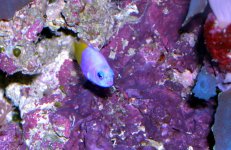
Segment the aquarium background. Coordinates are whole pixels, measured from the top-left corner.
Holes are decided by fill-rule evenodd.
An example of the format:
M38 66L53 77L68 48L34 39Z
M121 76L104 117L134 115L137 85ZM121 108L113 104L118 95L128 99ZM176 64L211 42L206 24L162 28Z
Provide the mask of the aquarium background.
M231 72L231 28L227 13L231 12L231 2L223 0L219 3L215 0L206 1L191 0L33 0L29 1L23 0L2 0L0 8L0 123L0 149L5 150L27 149L102 150L206 150L215 148L217 150L230 150L230 120L231 116L229 112L231 97L230 90ZM104 56L114 73L114 85L105 88L89 81L87 75L83 74L81 66L77 63L73 48L73 43L81 39L96 49ZM89 58L89 66L98 63Z

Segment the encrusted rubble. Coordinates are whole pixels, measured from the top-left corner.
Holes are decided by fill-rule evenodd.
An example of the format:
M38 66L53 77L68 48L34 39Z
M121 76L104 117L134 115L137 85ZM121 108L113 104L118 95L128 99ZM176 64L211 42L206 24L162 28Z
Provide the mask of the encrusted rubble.
M0 54L0 69L8 74L13 74L19 71L25 74L36 75L31 84L11 83L5 88L5 95L11 102L12 106L17 107L20 113L22 130L19 135L23 137L23 141L19 140L13 145L13 149L28 147L30 149L47 149L112 150L129 150L142 149L147 150L190 149L209 149L209 144L207 138L210 132L214 107L213 101L208 102L204 107L195 107L190 103L191 97L191 90L194 85L195 79L200 67L197 56L196 47L197 38L201 31L201 24L199 20L188 33L179 34L179 30L186 14L189 1L180 0L174 1L167 0L163 1L147 1L143 0L135 1L127 0L123 1L97 0L56 0L52 1L35 0L17 12L9 22L0 21L0 45L5 49ZM101 52L105 56L115 72L115 83L113 87L105 89L98 87L84 80L79 67L72 54L72 43L76 35L97 47L101 48ZM4 142L0 142L0 148L6 143L15 140L15 136L10 135L13 131L8 129L13 123L9 119L5 128L5 136L11 140ZM22 51L17 58L13 53L14 48L18 48ZM47 27L50 35L42 33ZM20 128L14 124L14 128Z

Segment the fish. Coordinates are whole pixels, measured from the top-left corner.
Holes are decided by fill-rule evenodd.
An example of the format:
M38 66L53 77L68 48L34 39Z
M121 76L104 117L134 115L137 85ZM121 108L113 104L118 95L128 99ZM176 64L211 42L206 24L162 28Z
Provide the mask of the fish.
M114 73L104 56L100 53L99 49L92 46L93 45L88 44L84 41L80 39L81 40L74 40L73 44L74 54L75 58L80 66L81 69L83 74L88 80L97 85L101 87L107 88L113 86L114 81Z
M216 141L213 149L216 150L230 150L231 146L231 127L231 121L230 117L231 111L231 89L227 90L229 91L221 92L218 96L218 101L217 99L218 105L216 109L214 122L212 129L215 141Z
M191 0L189 6L188 12L184 21L182 24L182 27L186 26L192 19L193 17L201 13L203 13L207 5L208 1L206 0Z
M217 19L218 23L219 26L223 28L227 28L226 27L231 24L231 1L229 0L209 0L209 3L211 8Z
M30 0L0 0L0 20L8 20L12 19L15 14L15 12L21 9L25 6L29 4L32 1Z
M229 0L191 0L189 5L189 9L185 19L183 23L182 22L182 27L186 26L192 19L194 17L199 14L205 13L204 12L209 2L209 5L212 11L215 15L218 22L218 25L221 27L227 27L230 23L231 25L231 15L230 11L231 5L231 1Z

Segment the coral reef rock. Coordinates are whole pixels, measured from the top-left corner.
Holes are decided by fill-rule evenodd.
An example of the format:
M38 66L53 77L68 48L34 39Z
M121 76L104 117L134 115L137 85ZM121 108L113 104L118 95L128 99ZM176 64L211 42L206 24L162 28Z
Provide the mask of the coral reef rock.
M12 107L17 108L21 120L18 125L9 119L1 129L4 133L0 134L0 138L10 140L1 140L0 147L7 144L17 150L17 146L23 149L56 149L97 150L134 150L138 149L151 150L164 150L175 149L180 150L209 149L209 144L207 138L209 134L214 110L213 103L209 102L203 107L194 107L188 102L199 68L196 52L196 42L202 26L200 21L195 22L192 29L187 33L179 34L179 30L187 12L189 1L181 0L172 1L168 0L160 1L102 0L34 0L15 13L14 17L8 21L0 21L0 69L9 75L19 72L33 77L30 83L16 82L11 81L4 86L4 95L11 103ZM80 38L101 49L101 53L106 57L115 74L115 82L113 87L105 89L85 81L79 66L73 56L72 43L77 34ZM24 80L22 76L18 81ZM11 141L14 145L9 145Z

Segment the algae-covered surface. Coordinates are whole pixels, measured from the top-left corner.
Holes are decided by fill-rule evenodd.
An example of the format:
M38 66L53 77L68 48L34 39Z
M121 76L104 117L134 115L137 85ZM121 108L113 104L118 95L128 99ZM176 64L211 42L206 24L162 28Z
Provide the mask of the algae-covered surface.
M192 90L198 79L197 76L202 67L212 76L220 90L229 88L227 72L222 72L206 50L203 37L204 18L198 16L182 28L183 23L189 8L190 1L180 0L51 0L32 0L20 8L15 10L13 6L8 9L13 15L6 19L0 15L0 110L0 149L32 149L99 150L199 150L212 149L215 143L211 129L214 119L214 114L217 102L216 90L206 102L196 97ZM92 83L83 75L80 66L75 59L73 52L73 42L79 38L100 51L110 65L114 73L114 85L108 88L103 88ZM198 84L197 92L207 86ZM16 1L11 1L12 5L17 5Z

